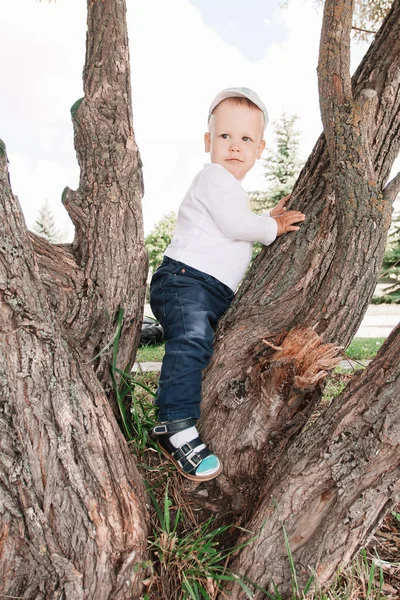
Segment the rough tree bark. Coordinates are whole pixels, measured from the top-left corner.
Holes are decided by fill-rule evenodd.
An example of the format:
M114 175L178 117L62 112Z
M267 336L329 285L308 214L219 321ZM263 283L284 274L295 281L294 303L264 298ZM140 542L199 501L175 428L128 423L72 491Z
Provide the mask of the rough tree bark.
M222 320L216 333L215 354L205 377L202 413L203 432L212 442L212 447L223 460L226 479L219 479L223 489L237 495L238 490L252 490L257 497L266 474L279 454L303 426L320 395L320 387L327 372L335 362L335 346L347 346L357 330L371 298L378 276L391 214L391 205L399 190L399 177L385 187L389 173L400 147L400 2L394 2L391 10L351 82L349 73L350 33L352 7L350 2L327 0L321 42L319 73L322 112L326 136L320 137L294 188L292 207L306 213L306 221L296 234L284 236L261 254L243 283L231 308ZM250 494L239 505L252 505L255 496Z
M1 245L0 250L0 378L1 384L0 407L0 517L0 593L25 598L105 599L109 597L127 599L140 590L140 572L135 572L133 565L142 563L146 555L146 533L144 495L140 477L99 382L91 369L71 346L67 336L58 324L46 297L18 202L9 189L5 151L0 156Z
M346 565L369 538L387 513L400 499L400 325L388 339L371 365L359 377L355 377L343 392L309 429L301 433L274 470L263 491L263 497L247 527L259 535L257 542L245 547L233 566L236 571L247 576L261 586L270 587L273 580L283 597L291 595L291 578L289 572L289 562L282 529L282 523L287 533L300 587L304 585L314 570L321 584L332 578L340 567ZM230 597L234 600L242 598L241 591L236 589ZM260 593L254 598L263 598L265 594Z
M124 309L126 326L122 329L117 365L120 369L131 365L139 341L147 273L147 255L145 250L141 204L143 189L141 162L133 131L129 52L126 22L126 0L88 2L88 19L86 59L83 75L84 97L73 105L71 112L75 135L75 144L80 170L80 183L76 192L66 188L63 194L63 202L75 226L75 238L72 245L54 246L31 234L43 283L60 322L65 326L87 359L91 359L107 346L115 334L115 322L120 308ZM106 386L109 381L109 368L111 351L110 347L96 359L94 365L99 378Z
M356 331L372 295L379 271L391 212L391 204L399 191L400 176L385 186L389 171L399 150L400 100L400 4L396 1L351 83L349 71L352 6L351 0L326 0L318 66L321 110L325 130L294 188L294 205L308 216L299 234L285 238L261 256L246 279L233 305L218 329L215 357L205 379L203 427L224 463L226 479L219 481L223 491L233 493L249 488L253 491L238 504L253 518L245 521L247 529L261 533L254 543L242 550L233 567L265 587L274 580L281 594L291 593L290 567L284 548L280 517L284 522L303 582L310 574L308 567L316 568L321 582L327 582L338 566L343 566L372 533L392 504L399 499L400 438L397 423L399 382L398 359L399 333L391 338L375 364L316 425L291 446L296 434L301 430L320 395L320 383L335 361L336 345L347 345ZM271 511L271 496L279 506L279 516ZM353 396L365 402L358 408ZM241 598L241 591L235 590L233 598Z
M27 232L20 208L10 189L5 148L0 148L0 474L0 595L34 599L127 600L140 594L146 550L147 525L143 486L133 458L119 429L104 392L108 384L110 349L94 363L87 361L113 339L117 312L124 307L126 324L120 343L119 366L130 364L138 341L145 287L146 267L140 202L143 191L139 155L134 139L131 108L130 72L124 0L88 1L87 55L84 76L85 97L72 108L77 153L82 172L78 191L65 190L64 201L77 230L72 246L53 246Z

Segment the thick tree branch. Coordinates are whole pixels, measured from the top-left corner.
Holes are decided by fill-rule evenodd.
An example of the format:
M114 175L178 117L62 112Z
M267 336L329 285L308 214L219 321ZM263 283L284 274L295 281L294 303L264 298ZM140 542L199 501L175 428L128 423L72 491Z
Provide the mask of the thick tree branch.
M340 157L352 151L351 136L355 135L360 153L354 152L344 165L338 164L336 172L332 172L325 139L321 136L301 174L293 192L293 207L305 213L308 219L297 234L285 236L259 255L238 292L230 309L220 322L216 335L215 352L204 381L202 412L203 433L211 439L213 449L220 457L234 487L252 488L260 482L259 468L268 473L277 452L282 451L290 438L301 428L320 393L318 385L299 393L289 422L296 425L288 432L283 415L287 416L289 394L293 389L292 383L302 366L295 355L286 376L280 380L279 389L269 385L274 376L269 360L271 352L260 342L264 339L279 345L292 330L313 330L320 335L320 344L330 343L346 347L356 332L372 296L379 273L391 216L391 208L380 192L400 148L400 95L397 90L400 86L400 3L395 2L371 47L353 78L354 113L360 112L360 104L369 110L370 124L357 126L345 120L343 126L350 133L347 140L339 129L345 146ZM376 177L368 179L368 162L372 162ZM220 435L226 428L237 435ZM240 405L233 403L237 393L240 397ZM344 187L334 183L334 177L340 179ZM365 139L373 140L369 144L369 156ZM338 188L341 200L339 205L336 192ZM377 94L364 91L372 88ZM269 417L273 408L274 419Z
M318 77L321 114L333 174L336 199L340 214L361 202L367 202L372 195L379 195L370 149L372 142L370 120L376 112L378 101L377 92L372 89L362 89L353 102L350 73L350 40L353 6L353 0L327 0L325 4L319 56Z
M321 34L319 60L318 64L319 94L322 115L329 115L329 111L338 105L350 102L352 97L350 70L350 39L353 9L354 4L353 0L326 0L324 7L324 13ZM330 123L323 121L326 135Z
M79 309L79 304L77 300L83 293L83 288L85 280L82 269L78 266L70 244L65 244L59 245L51 243L42 237L32 232L28 232L36 258L40 273L42 282L46 291L49 302L57 315L58 321L68 328L69 332Z
M84 98L76 102L71 110L75 133L75 146L81 171L79 187L75 193L66 187L63 194L63 201L75 225L75 238L72 248L75 265L69 253L55 248L53 257L45 244L35 243L41 273L53 305L62 308L62 318L72 337L81 348L89 361L94 355L101 355L94 364L99 378L107 385L109 377L110 350L102 352L112 338L117 314L122 307L125 313L125 325L121 335L118 358L118 367L124 369L132 363L140 332L147 272L147 255L145 250L141 206L143 187L140 155L135 141L132 118L130 72L125 0L88 1L88 25L86 59L84 71Z

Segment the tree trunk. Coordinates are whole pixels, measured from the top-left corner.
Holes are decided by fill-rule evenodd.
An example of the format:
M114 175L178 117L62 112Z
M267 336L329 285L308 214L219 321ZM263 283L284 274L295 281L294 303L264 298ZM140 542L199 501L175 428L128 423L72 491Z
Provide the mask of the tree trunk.
M385 188L386 180L400 147L400 93L400 2L394 3L374 42L351 81L348 70L351 3L326 0L319 67L321 105L326 137L320 137L294 188L292 206L306 214L306 221L299 232L282 237L260 254L240 288L232 306L219 325L216 336L214 357L204 379L202 414L203 432L212 442L212 449L223 459L225 479L220 479L223 489L237 495L239 491L250 490L240 504L253 505L254 497L276 458L303 426L318 399L326 372L335 364L335 346L347 346L357 330L371 298L380 269L391 215L391 205L399 189L399 176Z
M247 528L259 535L256 542L245 547L233 566L235 570L255 581L260 586L270 588L273 580L283 597L290 595L292 587L288 556L284 541L282 525L285 527L293 559L296 566L299 587L303 588L311 574L315 573L320 583L326 583L345 565L368 540L389 510L400 500L400 367L400 325L386 342L369 368L353 379L346 389L319 418L313 425L300 435L274 470L271 478L263 490L263 498ZM243 597L237 588L230 598L238 600ZM265 594L260 593L254 598L263 598Z
M143 486L132 457L114 418L101 386L91 369L74 349L56 321L45 294L18 202L9 189L5 152L0 157L1 244L0 255L0 321L1 441L0 466L1 482L0 493L1 531L0 594L33 599L127 599L140 590L142 573L133 566L142 564L146 556L146 515Z
M17 199L13 196L9 184L5 147L0 143L0 341L0 515L0 595L34 599L126 600L140 596L147 552L146 542L148 527L143 485L133 458L115 420L103 389L109 387L110 346L91 365L89 361L115 337L116 317L122 307L125 311L125 326L121 335L118 365L124 368L132 362L139 337L145 289L146 263L140 202L143 191L140 157L133 136L129 60L124 0L88 1L87 55L84 76L85 97L72 108L77 154L82 171L78 191L65 190L64 201L77 229L73 245L52 245L32 234L28 235Z

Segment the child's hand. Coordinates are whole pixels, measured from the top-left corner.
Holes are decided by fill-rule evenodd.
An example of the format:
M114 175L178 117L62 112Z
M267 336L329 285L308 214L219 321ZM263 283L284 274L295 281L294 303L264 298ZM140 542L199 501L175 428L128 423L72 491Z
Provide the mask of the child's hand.
M270 210L270 216L273 217L279 216L283 214L287 211L286 205L289 200L290 200L291 196L290 194L280 199L278 203L274 208Z
M305 215L298 211L287 211L282 215L273 217L277 223L278 228L277 233L277 237L278 237L290 231L296 231L300 229L300 226L295 226L292 224L300 222L305 220Z

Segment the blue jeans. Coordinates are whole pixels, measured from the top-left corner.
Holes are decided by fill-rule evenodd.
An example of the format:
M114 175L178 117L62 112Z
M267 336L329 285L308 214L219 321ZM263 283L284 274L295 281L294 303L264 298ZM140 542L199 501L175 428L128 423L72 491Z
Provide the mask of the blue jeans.
M215 278L181 262L176 261L165 256L163 262L153 275L150 288L150 303L153 313L164 329L164 336L166 343L156 400L158 408L158 417L160 421L176 420L192 417L198 419L200 415L202 371L209 363L213 352L214 330L218 321L231 303L234 293L230 288Z

